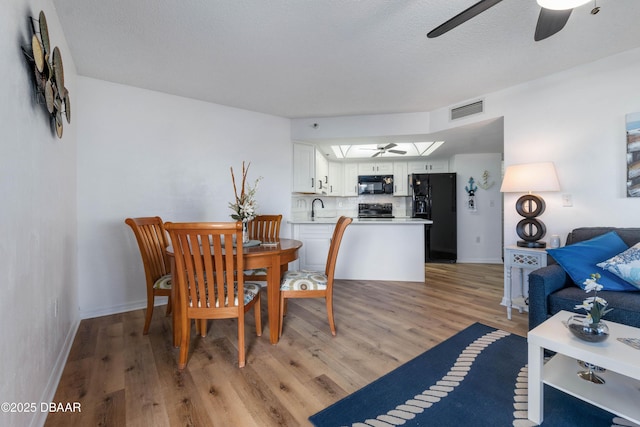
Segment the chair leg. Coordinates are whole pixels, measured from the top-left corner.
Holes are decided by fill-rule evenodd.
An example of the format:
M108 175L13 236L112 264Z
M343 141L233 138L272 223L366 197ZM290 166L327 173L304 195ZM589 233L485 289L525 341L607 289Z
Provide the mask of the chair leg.
M325 296L329 324L332 335L335 336L336 334L336 330L334 320L332 298L328 296L326 298Z
M245 367L245 350L244 327L244 312L238 318L238 354L239 368Z
M257 299L254 306L254 312L256 327L256 333L259 338L262 334L261 313L261 298L260 294L258 294Z
M168 298L166 311L165 316L168 316L172 311L172 300L170 295Z
M181 371L186 367L188 356L190 337L191 323L191 319L183 319L182 323L181 334L181 343L179 353L178 370Z
M147 295L147 307L145 319L145 322L143 330L143 335L147 335L152 317L154 306L154 297L153 293Z
M207 319L198 319L197 321L196 319L197 330L199 330L201 338L202 337L206 337L207 333Z
M283 322L284 314L286 310L286 300L284 296L284 292L280 292L280 301L279 306L280 310L279 327L279 335L277 336L281 337L282 336L283 326Z

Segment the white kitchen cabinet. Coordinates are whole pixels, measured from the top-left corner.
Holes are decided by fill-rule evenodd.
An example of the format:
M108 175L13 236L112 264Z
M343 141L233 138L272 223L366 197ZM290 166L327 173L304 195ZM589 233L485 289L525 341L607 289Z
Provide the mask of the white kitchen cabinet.
M316 176L315 185L315 191L317 194L326 195L328 194L329 174L329 168L328 161L322 154L319 150L315 149L315 178Z
M358 163L345 163L343 166L343 184L342 195L347 197L352 196L358 196Z
M293 228L293 238L302 241L303 245L299 250L299 269L317 271L324 271L326 266L327 257L335 224L327 223L329 224L296 224Z
M343 164L335 162L329 162L328 167L329 171L328 173L329 177L328 182L328 191L327 195L334 196L343 196Z
M316 192L315 181L316 181L315 172L316 168L315 157L315 146L307 144L295 143L293 145L293 192L308 193L312 193Z
M366 163L358 163L358 175L389 175L393 174L393 162L368 162Z
M394 188L394 196L408 196L408 167L407 162L393 162Z
M421 173L444 173L449 172L449 164L448 160L434 160L428 161L416 161L408 162L408 174Z

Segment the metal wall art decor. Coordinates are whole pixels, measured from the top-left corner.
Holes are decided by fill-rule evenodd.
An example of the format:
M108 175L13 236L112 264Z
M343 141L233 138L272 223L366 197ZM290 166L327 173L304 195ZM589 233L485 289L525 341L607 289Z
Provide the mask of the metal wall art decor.
M465 190L468 194L467 205L468 210L472 211L476 211L477 210L476 206L475 195L476 190L477 191L478 187L474 184L475 182L473 177L470 177L468 182L469 186L465 186Z
M631 113L626 115L627 158L627 197L640 197L640 113Z
M60 50L57 46L51 49L46 18L43 11L40 11L38 19L30 18L32 33L31 45L22 47L23 53L34 70L36 102L45 105L51 117L57 136L61 139L63 132L63 114L68 124L71 119L71 107L69 93L64 84L64 75L63 64Z

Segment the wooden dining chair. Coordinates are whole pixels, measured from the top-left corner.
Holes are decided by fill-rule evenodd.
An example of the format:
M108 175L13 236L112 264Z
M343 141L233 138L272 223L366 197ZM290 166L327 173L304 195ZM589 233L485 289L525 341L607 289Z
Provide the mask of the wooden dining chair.
M272 241L279 238L282 215L258 215L253 220L248 222L248 228L249 238L251 239L263 241Z
M218 319L237 318L238 328L238 353L239 367L245 366L245 346L244 317L246 312L254 306L254 310L257 336L262 334L259 285L245 282L242 274L235 274L243 269L242 223L173 223L169 222L164 225L170 234L175 261L175 273L179 304L180 347L178 369L183 370L187 363L192 319L200 323L201 336L205 335L207 319Z
M272 242L277 240L280 236L280 228L282 219L282 215L258 215L253 220L248 222L248 232L250 240L259 240L262 242ZM266 269L262 268L261 269L247 270L244 271L245 277L244 276L245 281L249 280L254 281L259 281L262 285L266 285L266 279L267 273Z
M156 296L166 296L169 298L167 304L166 315L170 314L172 309L171 292L172 281L169 261L166 252L166 248L168 245L168 239L162 219L157 217L150 217L128 218L124 221L132 230L137 241L143 264L145 273L147 297L147 307L143 334L148 334L148 330L151 322Z
M286 271L282 278L280 292L280 323L279 336L282 336L283 322L283 318L287 309L287 299L292 298L317 298L324 297L326 301L326 306L329 324L332 335L336 336L336 331L333 313L333 290L334 276L338 253L342 238L347 227L352 222L351 218L343 216L338 219L333 233L327 258L326 266L324 272L305 271Z

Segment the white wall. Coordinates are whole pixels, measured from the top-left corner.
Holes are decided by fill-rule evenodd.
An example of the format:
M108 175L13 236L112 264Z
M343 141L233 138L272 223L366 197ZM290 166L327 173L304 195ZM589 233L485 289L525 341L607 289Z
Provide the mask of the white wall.
M563 245L567 233L574 228L584 226L639 226L640 198L627 198L625 194L626 170L626 150L625 117L627 113L640 111L640 48L584 66L518 86L486 97L486 104L493 114L504 115L505 168L511 164L540 161L554 161L561 187L561 193L542 193L546 203L546 211L541 217L547 228L546 241L553 234L561 234ZM514 244L518 239L514 227L521 218L515 211L515 204L518 194L505 194L505 245ZM573 207L562 207L561 194L572 194Z
M454 168L457 174L457 198L458 202L457 217L458 263L502 263L502 196L500 192L502 153L493 154L468 154L456 155L453 160ZM467 208L468 194L464 188L469 186L469 180L472 176L475 182L475 211ZM486 170L489 174L486 189L482 188L483 180L482 176Z
M239 178L243 159L251 163L249 177L251 181L261 176L257 197L261 213L283 213L285 222L290 214L290 194L292 174L292 150L289 119L281 118L82 77L79 81L78 118L78 192L79 301L82 317L91 317L143 307L146 300L143 269L137 245L130 229L124 223L125 217L160 216L166 221L231 221L228 205L234 198L229 167L233 166ZM282 227L282 235L287 237L288 227Z
M65 121L63 138L59 139L51 129L49 113L34 101L33 70L22 55L21 46L30 46L32 33L28 17L37 17L42 9L47 18L52 48L59 46L64 63L65 83L73 102L76 96L76 70L54 8L50 1L3 0L0 21L0 92L3 101L0 105L0 120L2 131L0 139L0 193L3 199L0 214L0 282L3 288L0 303L0 324L2 328L2 344L0 348L0 402L51 402L78 324L76 264L76 139L75 116L69 126ZM41 425L47 413L40 413L39 405L36 413L0 413L0 426Z

